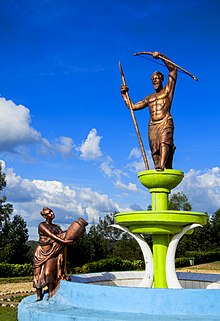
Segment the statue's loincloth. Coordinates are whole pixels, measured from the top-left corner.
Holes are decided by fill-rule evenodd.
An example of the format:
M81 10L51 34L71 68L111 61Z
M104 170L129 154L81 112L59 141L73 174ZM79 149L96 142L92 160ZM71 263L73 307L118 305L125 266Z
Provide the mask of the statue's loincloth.
M160 148L160 146L162 143L166 144L170 146L174 146L173 137L174 127L173 120L171 116L166 116L163 120L155 122L150 121L148 127L148 135L150 147L152 155L153 155L159 152Z

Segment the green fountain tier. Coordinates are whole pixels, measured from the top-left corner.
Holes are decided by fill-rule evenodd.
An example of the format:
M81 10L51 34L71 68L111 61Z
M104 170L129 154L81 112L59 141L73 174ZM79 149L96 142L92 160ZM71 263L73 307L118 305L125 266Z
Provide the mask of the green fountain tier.
M178 170L168 169L163 170L165 171L159 171L153 170L143 171L138 173L138 177L141 183L151 191L149 192L161 192L170 193L170 191L178 185L182 180L184 176L184 174L182 171Z
M205 225L207 222L207 215L199 212L181 211L168 210L168 196L172 189L176 187L183 179L184 175L183 171L170 169L159 172L155 170L149 170L138 173L138 177L141 183L147 188L148 188L152 196L152 211L145 211L125 212L116 214L116 222L121 226L129 228L130 232L134 233L149 234L175 234L181 232L184 226L191 224L198 224Z
M175 271L175 249L180 238L186 233L193 230L196 227L204 225L207 223L207 215L203 213L197 212L186 211L168 210L168 196L173 188L175 188L182 181L184 174L182 171L169 169L163 171L149 170L138 173L138 177L141 183L147 188L148 188L152 196L152 211L145 211L125 212L116 214L115 217L117 223L121 228L130 233L140 242L140 234L151 234L153 241L153 281L153 286L156 288L165 288L169 286L167 280L171 280L171 284L175 278L175 274L173 270L171 277L166 267L173 266Z
M205 225L207 222L207 215L203 213L198 212L180 211L166 210L161 211L145 211L127 212L123 212L115 215L116 220L117 224L128 228L132 233L145 234L175 234L181 232L184 226L191 224L198 224Z

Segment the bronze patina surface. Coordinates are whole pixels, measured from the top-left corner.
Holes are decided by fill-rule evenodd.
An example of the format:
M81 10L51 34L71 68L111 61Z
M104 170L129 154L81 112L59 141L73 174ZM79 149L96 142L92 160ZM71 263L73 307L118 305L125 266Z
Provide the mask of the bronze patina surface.
M66 269L66 246L71 244L77 239L82 236L85 231L85 226L89 224L85 220L80 218L72 223L69 227L67 231L63 232L60 227L52 222L55 217L54 213L49 207L44 207L42 211L41 210L41 215L45 218L45 222L41 222L38 227L39 238L39 242L34 254L33 262L34 276L34 286L37 292L37 299L38 301L42 300L43 296L42 289L47 285L50 298L53 294L55 289L58 285L60 280L64 280L68 279Z
M173 138L174 126L171 114L171 108L177 77L177 67L171 63L170 59L158 52L152 53L153 58L162 60L169 71L168 81L165 86L163 86L164 76L161 72L157 71L154 72L151 78L155 92L146 96L143 100L138 101L137 103L133 103L128 95L128 87L123 83L121 87L121 94L127 107L132 108L134 111L143 109L149 106L150 116L150 120L148 128L148 135L151 152L154 164L156 170L172 169L173 156L175 149Z

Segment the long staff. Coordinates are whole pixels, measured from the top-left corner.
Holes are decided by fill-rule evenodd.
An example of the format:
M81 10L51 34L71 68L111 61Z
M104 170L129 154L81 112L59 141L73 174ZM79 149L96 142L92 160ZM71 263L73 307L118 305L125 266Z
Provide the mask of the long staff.
M128 102L128 106L130 110L132 118L137 135L141 150L142 154L142 155L146 169L147 170L149 170L149 167L146 155L143 144L140 134L136 119L134 113L132 106L132 103L128 94L128 92L126 92L126 97ZM120 61L119 63L119 67L123 85L127 86L123 70Z

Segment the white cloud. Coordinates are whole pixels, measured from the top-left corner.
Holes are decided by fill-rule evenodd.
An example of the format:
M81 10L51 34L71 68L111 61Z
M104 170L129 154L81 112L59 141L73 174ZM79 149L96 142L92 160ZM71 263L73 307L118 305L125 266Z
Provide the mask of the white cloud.
M1 161L2 169L2 171L6 173L6 180L7 184L6 193L8 198L16 202L20 202L20 201L24 202L26 201L31 202L32 200L37 198L39 193L38 192L37 188L33 185L31 181L27 179L22 179L20 176L16 175L16 174L12 168L7 168L4 161Z
M208 212L211 214L219 208L220 208L220 167L216 167L206 170L200 171L202 170L196 170L192 169L187 173L186 173L184 178L182 182L177 188L185 193L193 207L193 210L197 211Z
M128 158L131 162L127 165L130 170L137 173L138 172L146 170L146 169L141 152L139 148L135 147L136 148L133 148L129 154ZM153 170L154 166L150 151L147 151L146 154L147 159L150 170L152 168Z
M62 154L64 156L72 156L75 146L74 146L72 138L63 136L56 138L53 142L49 142L46 138L42 138L41 140L41 144L39 146L39 150L40 154L45 155L50 155L52 156L57 154L58 153Z
M46 138L42 137L41 133L32 127L31 126L31 118L29 109L22 105L17 105L12 101L4 98L0 98L0 117L1 121L0 132L0 152L18 153L24 157L27 150L24 150L24 146L33 144L37 145L39 150L41 154L50 155L54 155L58 153L62 154L64 156L71 156L73 152L74 147L72 138L63 136L55 138L53 142L49 142Z
M131 183L126 184L118 179L115 183L116 187L127 192L127 196L123 198L120 196L120 204L116 203L105 193L99 193L88 187L70 187L59 181L55 181L34 180L24 179L15 173L14 169L8 168L2 161L2 170L6 173L7 185L4 193L7 197L8 202L12 203L14 207L14 213L21 214L27 223L31 239L36 236L37 226L42 219L40 212L43 206L49 206L55 211L57 223L66 228L72 221L81 216L90 222L97 222L99 217L103 216L104 214L116 211L130 211L134 205L123 205L129 196L130 204L138 204L139 193L134 199L131 195L138 191L137 185ZM177 188L185 193L193 207L193 211L199 211L203 212L207 211L211 214L220 207L220 168L216 167L205 171L191 170L185 174L183 181ZM135 209L143 205L140 200L140 205L135 205Z
M137 188L136 184L131 183L125 184L118 180L118 181L115 182L115 186L119 188L120 189L121 189L133 192L138 192L138 188Z
M39 153L43 155L53 155L55 154L55 150L53 146L46 138L42 138L41 140L41 144L39 146Z
M142 159L138 160L140 161L133 161L132 163L128 164L129 169L132 171L138 173L136 172L140 172L146 170L144 163Z
M100 166L101 169L106 176L111 177L113 174L114 170L113 161L111 157L109 156L108 155L104 161Z
M109 177L113 176L114 169L113 162L112 158L109 156L107 156L105 160L101 163L100 167L102 171L103 171L105 175Z
M22 145L32 144L40 141L41 137L40 133L30 126L31 121L30 112L27 108L22 105L17 105L13 102L4 98L0 98L0 117L1 121L0 132L0 150L3 151L15 152L17 148Z
M80 216L91 222L97 222L99 217L107 213L110 213L119 210L119 206L110 199L107 195L98 193L87 187L81 188L76 188L68 186L58 181L31 180L22 178L16 174L12 168L7 168L4 162L2 162L2 169L6 174L7 186L5 190L5 194L7 197L7 201L12 203L14 207L14 212L22 215L26 221L29 229L33 232L35 226L37 230L37 225L42 218L39 213L44 206L50 207L55 211L56 217L56 222L65 226L71 223L75 219ZM31 233L30 238L34 236Z
M132 149L129 155L128 159L135 158L141 158L141 154L140 149L139 149L136 147Z
M98 136L97 134L97 130L93 128L89 133L86 140L84 141L78 149L81 153L81 158L86 160L99 158L100 157L102 156L102 153L99 145L102 137Z
M71 155L74 147L72 138L63 136L60 136L55 142L55 146L57 151L58 151L63 155Z
M119 179L122 176L128 176L127 173L123 172L123 171L116 168L115 167L113 164L113 161L111 157L109 156L107 156L101 164L100 167L104 174L109 177L114 177Z

